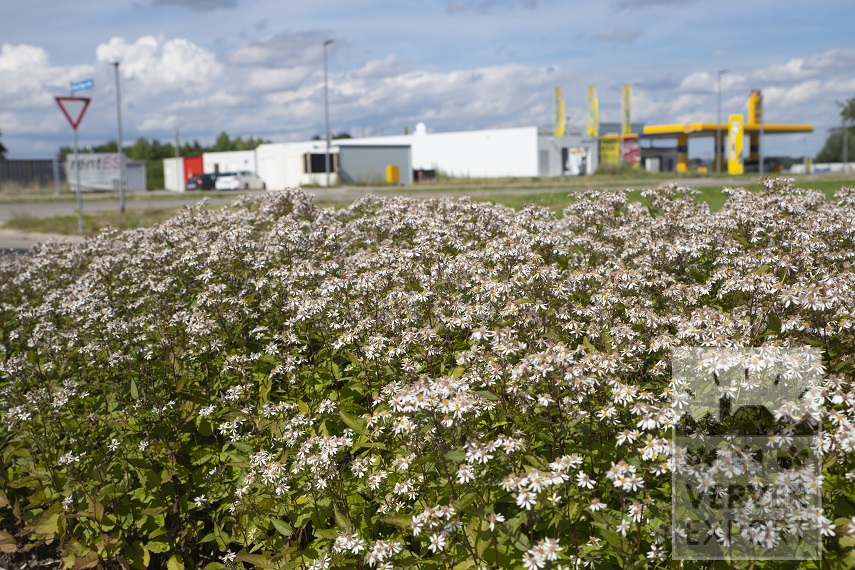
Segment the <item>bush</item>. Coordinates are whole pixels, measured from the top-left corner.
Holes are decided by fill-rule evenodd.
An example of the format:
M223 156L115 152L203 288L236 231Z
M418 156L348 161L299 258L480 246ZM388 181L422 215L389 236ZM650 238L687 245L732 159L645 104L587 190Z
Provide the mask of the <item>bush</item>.
M560 220L544 208L511 209L462 200L364 199L341 211L318 209L302 191L288 191L241 199L227 209L189 208L156 228L104 233L79 245L49 242L21 258L0 259L0 551L11 552L50 545L69 569L114 563L124 567L211 568L444 567L667 567L674 449L667 439L674 425L694 434L718 423L682 418L672 400L671 349L678 346L811 346L821 350L826 379L810 393L826 405L821 440L824 509L804 524L823 536L824 561L845 566L853 544L853 419L853 190L843 190L838 204L778 180L762 195L733 189L724 207L714 215L676 186L645 192L648 205L628 204L625 192L589 192L569 206ZM724 433L760 420L735 415L717 427Z

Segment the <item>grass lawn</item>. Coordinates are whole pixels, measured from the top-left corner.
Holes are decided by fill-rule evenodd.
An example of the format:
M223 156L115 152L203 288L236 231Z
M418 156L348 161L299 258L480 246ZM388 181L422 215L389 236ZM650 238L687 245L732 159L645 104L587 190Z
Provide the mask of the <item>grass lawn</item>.
M123 214L117 211L101 211L93 213L84 213L83 219L84 235L89 236L96 235L102 228L113 227L123 230L151 226L171 217L180 209L176 207L159 209L129 209ZM66 235L78 235L78 216L74 214L45 218L39 218L28 216L17 216L3 223L4 228L30 232L54 233Z
M578 192L581 188L573 188L566 190L524 194L502 193L473 195L472 200L483 201L502 204L517 209L529 204L534 204L550 208L560 216L562 210L568 206L571 200L570 196L574 192ZM720 209L726 201L726 196L721 190L726 187L743 187L752 191L760 191L763 187L760 183L742 184L727 184L728 180L724 179L715 185L708 185L709 181L705 180L703 185L694 185L691 179L687 179L684 184L699 191L695 199L706 203L710 206L710 210L714 212ZM834 193L846 186L855 186L855 180L845 180L841 179L827 180L808 179L802 180L796 179L796 186L801 188L822 191L828 199L833 199ZM641 190L633 190L629 195L630 202L642 202ZM609 188L617 188L621 187L613 184ZM589 188L598 188L592 184Z
M628 174L584 177L558 178L502 179L491 180L467 179L393 189L387 186L358 188L367 194L388 195L394 194L415 197L427 194L470 196L474 201L502 204L517 210L529 204L541 205L550 209L560 216L563 209L569 205L572 194L588 189L612 189L653 187L671 180L663 175L640 172ZM154 225L172 216L180 207L174 208L142 209L130 209L124 214L114 211L102 211L84 214L84 235L94 235L109 225L123 230ZM700 191L695 199L708 203L712 212L720 209L726 200L722 187L742 187L758 192L762 187L755 178L737 178L701 179L685 178L679 183ZM19 216L7 221L3 227L23 231L77 235L77 214L46 218ZM855 178L802 176L796 178L796 187L822 191L830 200L840 187L855 186ZM342 208L350 204L339 200L327 200L319 196L315 202L322 207ZM189 193L173 194L182 199L209 197L210 193ZM629 199L634 202L643 201L640 189L630 192ZM150 197L150 193L128 193L128 200ZM104 200L104 194L94 195Z

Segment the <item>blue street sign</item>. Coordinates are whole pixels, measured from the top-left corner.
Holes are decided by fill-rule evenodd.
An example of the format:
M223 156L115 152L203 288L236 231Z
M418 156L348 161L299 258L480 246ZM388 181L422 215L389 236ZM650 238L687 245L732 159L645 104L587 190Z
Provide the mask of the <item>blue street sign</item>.
M94 80L90 79L77 82L71 82L71 93L81 90L89 89L94 87Z

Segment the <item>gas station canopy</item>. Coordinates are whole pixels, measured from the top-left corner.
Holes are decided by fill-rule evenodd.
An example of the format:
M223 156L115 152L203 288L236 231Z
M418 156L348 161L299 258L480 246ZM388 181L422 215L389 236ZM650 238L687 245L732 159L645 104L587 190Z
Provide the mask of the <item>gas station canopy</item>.
M686 135L690 137L716 136L718 132L727 133L730 124L724 123L720 124L710 123L690 123L688 124L669 124L645 126L643 130L643 138L675 138L681 135ZM761 125L755 124L745 124L743 128L746 133L755 133L759 134L762 129L764 135L769 134L781 134L808 133L813 131L813 125L805 124L765 124Z
M686 173L688 168L688 139L699 137L714 137L716 172L720 172L725 148L724 137L731 131L733 123L729 121L728 123L697 123L652 125L644 127L641 137L645 139L677 139L677 158L676 171ZM792 134L813 132L813 124L790 124L764 123L762 116L762 93L758 90L752 90L748 100L748 119L740 127L738 147L742 147L741 138L743 133L748 136L750 143L748 161L758 161L762 137L771 134ZM737 120L742 123L742 115ZM730 162L735 157L728 157ZM739 167L741 171L741 157Z

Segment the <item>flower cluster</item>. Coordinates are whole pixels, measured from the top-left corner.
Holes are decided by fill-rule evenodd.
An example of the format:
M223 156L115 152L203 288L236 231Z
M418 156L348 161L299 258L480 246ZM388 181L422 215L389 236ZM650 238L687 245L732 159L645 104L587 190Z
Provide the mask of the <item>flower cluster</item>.
M821 535L821 556L845 561L854 542L849 502L855 501L855 369L855 202L849 188L834 201L776 178L761 193L728 188L726 204L714 214L678 185L642 191L642 202L630 202L628 192L590 191L573 195L561 215L533 205L518 210L461 199L364 198L343 209L323 209L297 189L244 198L223 209L191 207L156 228L107 232L74 246L50 241L24 256L0 259L0 489L14 509L0 508L2 527L19 529L16 539L33 544L60 538L68 566L86 567L121 557L129 566L239 566L324 568L440 566L465 568L668 567L668 552L685 537L671 527L674 477L695 496L720 502L725 485L748 482L733 503L737 534L710 525L715 544L774 548L793 537ZM821 461L786 466L761 482L759 459L735 444L748 428L760 430L764 454L789 454L799 440ZM810 386L790 399L770 401L765 413L742 403L763 382L792 387L809 377ZM693 386L679 375L678 348L718 349L718 357L694 362L713 381ZM726 442L713 454L699 451L708 436ZM698 444L681 448L670 439L673 431ZM819 359L800 358L799 347L813 347Z

